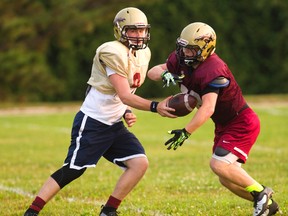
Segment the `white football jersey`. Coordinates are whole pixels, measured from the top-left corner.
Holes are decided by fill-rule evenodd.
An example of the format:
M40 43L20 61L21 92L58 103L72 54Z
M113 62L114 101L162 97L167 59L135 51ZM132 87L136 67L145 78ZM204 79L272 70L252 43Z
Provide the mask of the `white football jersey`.
M105 124L110 125L120 121L127 107L127 106L123 104L109 80L109 75L116 73L127 78L131 89L131 93L135 93L136 89L142 85L145 79L151 57L151 53L149 48L137 50L135 55L124 45L117 41L113 41L102 44L96 51L96 54L93 61L91 76L87 83L92 86L82 105L80 110L87 115Z

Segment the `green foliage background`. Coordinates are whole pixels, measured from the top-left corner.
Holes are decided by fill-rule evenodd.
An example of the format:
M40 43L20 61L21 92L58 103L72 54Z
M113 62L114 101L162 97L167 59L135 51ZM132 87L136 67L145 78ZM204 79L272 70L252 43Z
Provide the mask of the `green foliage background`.
M0 101L60 101L82 100L90 72L92 61L96 48L102 43L110 40L114 40L112 22L116 13L124 7L133 6L137 7L145 12L152 27L150 47L152 51L152 58L150 66L164 62L169 54L175 47L175 41L184 27L191 22L200 21L205 22L212 26L217 34L217 53L227 62L242 88L245 94L262 94L287 93L288 55L287 37L288 33L288 2L284 0L235 1L223 0L219 1L211 0L202 1L180 0L175 1L163 0L135 1L125 0L66 0L62 1L52 0L1 0L0 5ZM139 89L138 93L147 97L163 96L178 90L172 88L167 91L161 91L162 84L147 80L143 87Z

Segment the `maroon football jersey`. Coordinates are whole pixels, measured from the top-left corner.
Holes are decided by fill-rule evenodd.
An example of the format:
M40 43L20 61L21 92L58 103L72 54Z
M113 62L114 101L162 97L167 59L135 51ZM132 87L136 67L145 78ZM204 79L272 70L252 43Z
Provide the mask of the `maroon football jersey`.
M179 85L184 85L188 90L192 90L199 94L201 98L205 91L204 91L213 80L221 76L227 78L230 82L228 86L221 88L219 92L218 97L216 104L215 111L211 118L217 124L224 124L233 119L237 114L240 110L246 103L241 90L234 77L227 65L223 60L218 57L215 53L210 56L202 63L195 69L179 63L175 52L171 53L166 62L169 72L180 75L184 74L185 76L182 83Z

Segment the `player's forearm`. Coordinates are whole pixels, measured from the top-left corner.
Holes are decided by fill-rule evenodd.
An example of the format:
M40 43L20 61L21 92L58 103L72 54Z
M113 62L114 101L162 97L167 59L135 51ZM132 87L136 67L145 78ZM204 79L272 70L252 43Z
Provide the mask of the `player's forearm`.
M167 69L166 66L166 64L160 64L162 65L157 65L153 67L148 71L147 75L150 79L154 81L158 81L162 79L161 76L161 75L163 72L163 71Z
M212 115L214 111L215 110L210 107L200 107L195 114L191 120L186 126L185 128L187 132L189 132L191 134L206 122Z
M150 111L151 102L153 101L149 100L148 100L133 94L129 94L119 98L121 99L121 100L124 104L137 109L146 111Z

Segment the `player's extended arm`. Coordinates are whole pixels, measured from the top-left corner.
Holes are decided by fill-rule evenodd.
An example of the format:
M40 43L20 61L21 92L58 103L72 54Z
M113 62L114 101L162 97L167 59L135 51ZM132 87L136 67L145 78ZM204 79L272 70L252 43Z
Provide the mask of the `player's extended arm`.
M202 96L202 104L199 108L195 114L192 118L190 122L186 125L185 129L191 134L198 128L202 126L213 114L215 109L216 102L218 97L218 94L213 92L211 92Z
M202 106L200 107L192 118L190 122L186 125L186 127L182 129L178 129L170 131L167 133L174 134L174 137L169 139L164 145L168 145L168 150L173 149L175 150L184 143L185 140L189 138L189 137L195 130L201 126L213 115L217 98L218 97L217 93L212 92L206 94L202 96Z
M213 114L215 110L216 102L218 97L219 91L220 88L224 88L228 86L229 86L230 80L224 77L220 76L215 79L211 82L209 84L207 88L206 89L208 93L204 94L202 97L202 104L191 120L186 126L185 128L189 133L193 133L196 129L203 125Z
M167 69L167 68L166 64L161 64L153 67L148 71L147 75L151 80L158 81L162 79L164 86L162 87L169 87L170 83L171 83L174 85L176 85L177 82L182 82L182 80L184 77L184 75L180 76L177 75L169 72Z
M174 112L174 109L167 107L166 104L170 97L168 97L162 101L158 103L158 102L148 100L137 95L131 93L131 90L127 79L124 77L117 74L109 75L109 79L115 90L117 94L123 103L131 107L142 110L147 111L157 112L162 116L164 116L172 118L178 117L172 114L168 112Z

